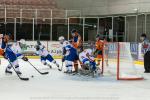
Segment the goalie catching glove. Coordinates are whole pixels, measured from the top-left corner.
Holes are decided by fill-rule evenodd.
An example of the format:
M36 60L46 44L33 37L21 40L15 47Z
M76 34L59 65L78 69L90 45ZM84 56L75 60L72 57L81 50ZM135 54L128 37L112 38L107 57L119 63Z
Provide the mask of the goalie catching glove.
M25 61L28 61L28 58L24 56L24 57L21 58Z

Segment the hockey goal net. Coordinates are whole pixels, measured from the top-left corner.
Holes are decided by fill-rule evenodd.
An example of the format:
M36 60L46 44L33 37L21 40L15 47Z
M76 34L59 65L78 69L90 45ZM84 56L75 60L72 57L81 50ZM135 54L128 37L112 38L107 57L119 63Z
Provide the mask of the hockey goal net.
M105 43L104 46L103 54L102 65L102 73L105 74L107 73L107 75L116 76L117 80L142 80L143 78L141 72L142 71L138 69L137 66L135 66L133 57L132 57L130 49L130 43L121 43L115 42L117 43Z

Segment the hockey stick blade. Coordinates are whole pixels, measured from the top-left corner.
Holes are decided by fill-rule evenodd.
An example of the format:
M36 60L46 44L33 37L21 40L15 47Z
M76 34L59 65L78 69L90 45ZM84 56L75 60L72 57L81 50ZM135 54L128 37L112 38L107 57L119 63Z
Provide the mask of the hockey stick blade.
M30 78L26 78L20 77L21 80L28 81L29 79Z
M40 72L32 63L28 61L28 62L36 71L42 75L45 75L50 73L48 72Z
M34 67L37 71L38 72L42 75L46 75L50 73L48 72L41 72L36 68Z
M10 63L15 72L19 78L21 80L28 81L29 79L30 78L25 78L20 76L16 71L14 67L13 67L11 63Z
M60 71L62 71L62 69L57 69Z
M49 74L49 72L42 72L44 73L40 73L43 75Z

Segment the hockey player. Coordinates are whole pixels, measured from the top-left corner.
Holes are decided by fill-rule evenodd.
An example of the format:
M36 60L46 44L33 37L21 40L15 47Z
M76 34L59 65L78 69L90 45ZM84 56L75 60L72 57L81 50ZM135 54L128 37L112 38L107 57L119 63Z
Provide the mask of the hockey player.
M96 49L94 53L94 55L98 56L97 57L98 64L99 66L102 58L103 53L102 55L103 51L104 44L103 40L100 39L100 34L97 34L96 37L96 41L95 45Z
M74 63L75 72L74 70L73 72L74 74L78 72L78 69L75 68L78 66L78 61L77 63L78 59L77 50L73 47L70 45L69 45L65 47L66 50L65 61L68 68L68 71L69 73L72 72L72 67Z
M145 73L150 73L150 47L149 40L147 38L146 34L142 34L140 38L140 39L142 42L142 52L144 55L144 63Z
M75 49L76 47L76 49L78 53L78 54L83 51L83 47L82 38L78 31L75 29L74 28L71 32L72 38L72 44ZM78 61L74 61L75 66L74 64L75 71L73 72L77 73L78 71Z
M19 69L18 58L19 57L25 61L28 61L28 58L22 55L21 53L17 52L17 50L15 50L16 48L14 50L14 47L10 45L8 45L9 37L8 35L5 35L2 40L2 42L1 49L4 50L3 54L1 54L5 57L4 58L8 59L8 60L11 64L8 65L5 71L5 73L13 74L12 73L11 69L13 65L15 69L15 70L17 74L22 74Z
M59 67L59 65L53 58L50 54L45 48L46 47L39 42L41 41L37 41L36 49L37 53L38 56L39 54L42 64L45 65L49 66L51 68L53 67L46 62L48 59L48 61L53 63L54 64L58 67L58 70L60 70Z
M65 40L66 39L62 36L60 36L58 40L59 40L59 41L62 46L63 51L62 56L63 56L62 59L63 63L65 60L66 48L64 47L68 46L72 46L71 42L70 44L71 40L70 42Z
M85 69L87 69L91 71L92 72L96 70L96 63L94 58L92 54L92 49L86 49L79 54L79 58L83 65L83 69L87 70Z
M62 35L60 38L59 36L59 41L61 45L62 43L63 53L63 57L62 61L64 62L64 60L66 65L67 71L66 69L65 73L70 73L68 74L72 73L72 70L73 64L76 65L78 64L74 62L78 60L77 50L67 41L65 39ZM76 74L77 70L76 68L74 72L75 72Z
M73 36L72 43L75 49L76 48L78 51L78 52L82 52L83 50L83 48L82 39L80 35L76 29L73 29L71 32L72 38Z

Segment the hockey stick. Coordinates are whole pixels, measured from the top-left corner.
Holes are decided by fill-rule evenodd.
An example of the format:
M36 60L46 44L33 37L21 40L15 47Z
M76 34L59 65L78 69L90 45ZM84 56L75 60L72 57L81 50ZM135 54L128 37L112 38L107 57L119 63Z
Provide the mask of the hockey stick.
M63 67L63 63L62 61L62 65L60 69L57 70L62 71Z
M29 79L30 78L26 78L22 77L18 74L13 66L9 60L8 61L9 63L12 67L15 72L19 78L21 80L28 81Z
M50 74L48 73L50 72L41 72L29 61L27 61L36 71L42 75Z

